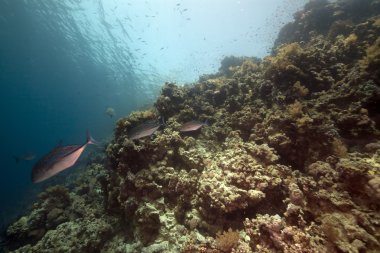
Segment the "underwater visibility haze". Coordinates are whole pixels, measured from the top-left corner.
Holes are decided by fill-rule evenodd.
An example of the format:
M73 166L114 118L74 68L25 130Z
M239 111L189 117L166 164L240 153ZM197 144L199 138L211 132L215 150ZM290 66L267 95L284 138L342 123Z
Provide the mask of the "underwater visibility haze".
M380 252L380 0L238 0L150 0L0 0L0 107L2 111L0 129L1 150L0 205L0 252L195 252L212 253L287 252Z
M276 35L284 22L291 20L293 12L302 7L303 1L277 3L271 0L264 6L258 7L250 1L206 1L202 4L198 1L73 1L1 0L0 5L0 68L2 121L0 135L3 145L0 157L5 176L0 178L0 208L1 218L18 213L14 211L26 208L28 201L40 187L31 185L30 174L34 163L50 150L59 145L79 144L83 142L86 129L90 130L96 139L110 139L116 120L134 110L152 105L165 81L176 81L180 84L194 82L202 74L216 72L224 55L246 55L265 56L272 46ZM271 21L274 16L278 16L278 24Z

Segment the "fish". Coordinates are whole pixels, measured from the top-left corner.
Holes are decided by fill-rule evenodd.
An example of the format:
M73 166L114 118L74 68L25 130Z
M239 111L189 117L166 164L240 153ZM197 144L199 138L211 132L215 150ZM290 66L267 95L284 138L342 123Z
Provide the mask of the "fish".
M116 115L114 108L110 107L108 107L105 112L110 118L111 118Z
M81 145L75 145L59 146L50 151L49 153L44 156L36 163L32 169L31 177L33 183L38 183L43 181L73 166L81 155L85 149L89 144L96 144L96 143L87 130L87 139L85 143Z
M19 156L14 156L14 158L17 164L18 163L21 161L31 161L35 159L36 158L36 154L33 152L28 152Z
M150 136L156 132L163 124L157 121L158 120L154 120L152 121L148 121L135 127L130 130L128 135L129 139L134 140L142 138L148 136Z
M195 131L199 129L204 125L208 125L207 120L205 122L197 121L199 120L194 120L185 123L180 127L179 131L182 132L186 132Z

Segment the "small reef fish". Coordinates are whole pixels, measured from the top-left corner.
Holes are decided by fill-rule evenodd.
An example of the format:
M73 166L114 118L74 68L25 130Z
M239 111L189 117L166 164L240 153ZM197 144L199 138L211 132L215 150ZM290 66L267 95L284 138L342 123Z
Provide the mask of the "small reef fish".
M203 122L195 120L184 123L180 128L179 131L182 132L186 132L195 131L201 128L203 125L207 125L207 121Z
M26 153L22 155L18 156L14 156L14 158L17 164L18 163L21 161L31 161L35 159L36 158L36 154L32 152L27 152L29 153Z
M41 182L49 178L74 165L89 143L90 144L95 144L95 141L87 131L87 139L85 143L81 145L77 145L59 146L52 150L38 161L35 165L32 170L32 182L35 183Z
M147 136L151 136L153 134L159 129L162 124L162 123L159 122L155 120L153 121L149 121L135 127L130 130L128 135L129 139L134 140L142 138Z
M105 112L110 118L114 117L116 114L114 108L110 107L108 107Z

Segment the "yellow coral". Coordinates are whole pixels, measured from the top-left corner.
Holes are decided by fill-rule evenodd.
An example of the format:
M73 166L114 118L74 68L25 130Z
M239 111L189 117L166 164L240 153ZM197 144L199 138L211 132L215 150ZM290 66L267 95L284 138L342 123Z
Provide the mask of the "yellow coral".
M131 112L130 116L129 117L133 119L136 118L147 119L151 119L156 118L156 115L154 111L152 110L146 110L144 111L135 111Z
M371 176L378 175L380 175L380 153L375 153L372 157L368 158L364 158L364 161L371 165L369 170L368 170L367 174Z
M269 56L265 58L265 61L275 65L280 65L280 66L289 64L289 58L300 55L302 53L302 49L300 45L298 43L294 42L295 43L287 44L279 48L276 56L275 57Z
M294 55L299 55L302 51L302 49L298 43L294 42L286 45L280 48L278 51L277 57L280 58L287 58Z
M342 158L347 156L347 152L348 150L346 146L340 139L336 138L335 137L332 143L332 147L333 153L337 156Z
M294 118L298 117L298 116L302 115L302 113L303 105L297 100L296 99L294 103L289 105L288 107L288 111L290 115Z
M235 75L244 76L257 70L258 69L258 65L250 60L245 60L240 67L236 67L235 71Z
M380 58L380 38L378 38L372 45L367 48L366 52L366 56L360 61L360 65L362 70L365 70L371 65L379 64Z
M279 72L291 70L296 72L300 69L294 65L294 59L298 57L303 53L303 49L301 47L298 43L292 43L283 46L278 49L277 54L275 57L271 56L269 56L265 58L261 67L267 68L266 73L267 76L272 76Z
M216 242L216 247L224 252L231 252L231 251L237 244L240 238L240 235L238 231L234 231L230 228L229 227L228 231L224 231L221 235L221 233L217 233Z
M349 47L357 42L358 37L354 34L350 34L347 38L345 38L343 42L345 47Z
M309 93L309 89L302 85L301 85L300 81L297 81L293 86L293 88L299 95L303 97L307 95Z
M208 78L207 83L212 84L218 87L222 86L225 83L226 79L224 78L216 78L212 79L209 79Z
M310 124L314 121L313 120L310 116L306 115L303 115L303 117L301 117L296 120L296 124L298 129L297 128L298 133L305 133L305 129L304 127L309 124Z
M380 18L378 18L378 20L377 18L373 24L373 26L378 27L380 27Z

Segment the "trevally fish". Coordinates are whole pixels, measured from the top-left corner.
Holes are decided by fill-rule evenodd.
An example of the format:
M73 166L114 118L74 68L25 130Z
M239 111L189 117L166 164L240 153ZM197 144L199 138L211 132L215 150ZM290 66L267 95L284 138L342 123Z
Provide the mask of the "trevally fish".
M14 156L14 158L17 164L18 163L21 161L31 161L35 159L36 158L36 154L33 152L29 152L25 153L19 156Z
M199 129L204 125L207 125L207 121L203 122L197 120L193 120L185 123L180 127L179 131L182 132L186 132L195 131Z
M32 182L35 183L41 182L59 173L64 170L69 168L74 165L89 143L90 144L95 144L95 141L87 131L87 139L85 143L81 145L76 145L58 146L52 150L38 161L35 165L32 170Z
M142 138L147 136L151 136L153 134L159 129L162 124L162 123L159 122L155 120L151 121L148 121L131 129L128 134L129 139L133 140Z

